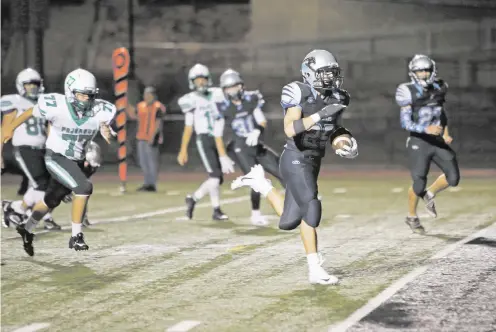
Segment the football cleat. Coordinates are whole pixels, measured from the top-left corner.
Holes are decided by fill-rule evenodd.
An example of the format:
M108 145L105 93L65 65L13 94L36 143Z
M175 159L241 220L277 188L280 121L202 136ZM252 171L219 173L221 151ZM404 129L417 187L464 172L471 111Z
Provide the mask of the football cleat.
M69 248L71 249L75 249L76 251L87 250L89 249L89 247L85 242L83 233L79 233L75 236L72 236L69 241Z
M267 220L265 216L261 215L252 215L251 217L251 221L252 225L262 227L268 226L269 225L269 221Z
M25 229L24 225L18 225L16 229L19 234L21 235L23 242L23 246L25 251L29 256L33 256L34 254L34 249L32 244L35 235L29 232Z
M186 213L186 215L190 221L193 217L193 213L195 206L196 202L192 196L191 195L187 195L185 199L186 206L187 208Z
M329 274L323 269L322 265L324 260L319 252L319 260L318 264L312 264L308 266L309 271L309 275L308 279L311 284L331 285L335 285L339 283L339 279L335 276Z
M52 231L61 230L61 226L56 223L53 219L54 218L50 218L42 221L44 221L44 229L50 231Z
M246 174L235 179L231 184L231 189L235 190L241 187L246 186L251 187L255 192L259 192L265 197L273 187L270 180L265 178L265 173L263 167L258 164L251 168L250 172Z
M406 217L405 222L411 229L413 233L422 234L426 233L425 232L425 230L423 226L422 226L418 217Z
M438 217L437 216L437 213L436 208L435 201L434 199L435 195L427 191L423 198L424 201L426 205L425 206L428 213L428 214L434 218Z
M7 217L6 219L6 214L10 207L10 204L13 202L9 200L2 200L2 226L6 228L7 228L10 226L10 222Z
M229 219L228 216L223 213L220 208L215 208L213 213L212 218L213 220L217 220L221 221L223 220L227 220Z

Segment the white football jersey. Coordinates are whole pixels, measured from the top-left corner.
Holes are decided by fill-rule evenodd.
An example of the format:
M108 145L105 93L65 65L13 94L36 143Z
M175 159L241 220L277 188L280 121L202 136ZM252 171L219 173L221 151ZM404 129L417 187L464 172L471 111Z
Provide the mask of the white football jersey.
M39 148L43 148L46 140L46 120L40 117L32 117L15 129L12 141L13 146L27 146ZM27 110L35 105L35 102L18 94L4 95L0 98L1 111L6 114L16 110L18 117Z
M48 137L45 148L65 156L69 159L78 161L84 159L84 149L87 143L92 140L99 131L101 122L109 125L116 113L116 107L111 103L101 99L96 99L93 108L92 116L80 116L66 100L64 95L56 93L50 93L40 97L37 104L33 110L33 115L44 117L50 124L50 128Z
M221 118L218 108L218 104L224 103L225 98L221 88L209 88L207 95L202 94L195 91L189 93L181 97L178 101L178 103L182 111L186 116L186 125L193 125L196 134L208 134L213 135L214 133L215 122ZM192 118L188 113L193 114ZM192 123L190 123L189 119L192 119Z

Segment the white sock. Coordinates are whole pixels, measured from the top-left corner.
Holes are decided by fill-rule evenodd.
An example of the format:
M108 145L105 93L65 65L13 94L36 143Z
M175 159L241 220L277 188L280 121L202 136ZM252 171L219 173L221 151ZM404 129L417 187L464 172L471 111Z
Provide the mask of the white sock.
M426 194L430 197L434 198L435 196L435 194L430 191L427 191Z
M260 194L264 197L268 197L267 196L272 189L274 188L272 185L271 181L267 179L264 179L260 184L258 189L259 189Z
M32 217L30 217L26 223L25 226L25 228L28 232L33 233L32 230L35 229L37 224L38 224L39 220L36 220Z
M220 206L220 189L219 191L220 185L220 179L216 178L212 178L208 180L211 180L209 186L209 192L211 200L211 204L214 209L219 208Z
M73 237L82 232L82 224L80 223L76 223L72 222L72 235Z
M25 214L26 213L26 209L22 206L22 201L20 200L16 200L18 201L13 201L11 204L11 208L17 213L21 214Z
M202 199L209 191L209 187L211 178L209 178L201 184L199 188L193 193L193 199L196 201L198 201Z
M42 219L43 221L44 219L44 221L52 218L52 216L50 212L48 212Z
M261 215L261 214L260 210L252 210L251 216L254 217L260 217Z
M309 267L316 266L314 265L319 265L320 263L319 255L316 253L312 253L307 255L307 262Z

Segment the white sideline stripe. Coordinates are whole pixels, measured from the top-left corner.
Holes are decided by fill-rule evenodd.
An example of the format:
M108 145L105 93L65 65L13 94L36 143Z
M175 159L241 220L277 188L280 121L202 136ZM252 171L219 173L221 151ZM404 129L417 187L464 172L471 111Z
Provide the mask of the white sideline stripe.
M364 306L360 308L343 321L332 325L329 327L328 332L343 332L357 323L385 302L407 284L426 271L434 262L419 267L399 279L375 297L367 302ZM487 227L475 233L474 233L459 241L446 247L430 257L428 261L435 260L443 258L463 245L484 234L492 227L496 225L496 222Z
M178 206L176 207L172 207L160 210L152 211L150 212L132 215L114 218L106 218L94 220L90 220L91 225L100 224L106 224L126 221L146 218L161 215L170 214L183 211L187 211L185 206ZM221 204L226 205L240 202L249 200L251 196L245 195L246 196L235 197L237 198L224 199L220 201ZM195 209L200 208L211 207L211 203L200 203L195 206ZM35 235L45 234L51 232L46 230L36 231ZM68 230L72 229L72 226L64 226L61 230ZM9 240L18 238L20 236L6 237L5 240Z
M50 326L50 324L48 323L34 323L29 325L28 325L15 330L12 332L31 332L40 331L38 330L44 329Z
M188 331L197 326L201 324L201 322L199 321L184 320L167 329L166 332L184 332Z

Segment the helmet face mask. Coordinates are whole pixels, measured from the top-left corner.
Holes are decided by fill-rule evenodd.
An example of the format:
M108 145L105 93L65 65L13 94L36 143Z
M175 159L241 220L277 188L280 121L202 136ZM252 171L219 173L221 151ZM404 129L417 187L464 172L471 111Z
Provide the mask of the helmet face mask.
M40 93L42 83L40 82L42 81L32 80L34 81L24 82L23 85L25 92L25 97L35 100L37 99Z
M91 115L92 109L97 95L95 92L91 91L83 91L73 90L73 92L75 96L75 100L73 104L72 104L75 109L85 115Z
M336 66L332 67L331 65L327 67L319 68L316 72L315 76L316 80L313 87L324 89L340 88L342 84L343 79L340 68Z
M192 83L194 86L194 90L199 92L204 93L207 91L209 84L208 86L209 77L202 76L198 76L193 79L192 78Z

